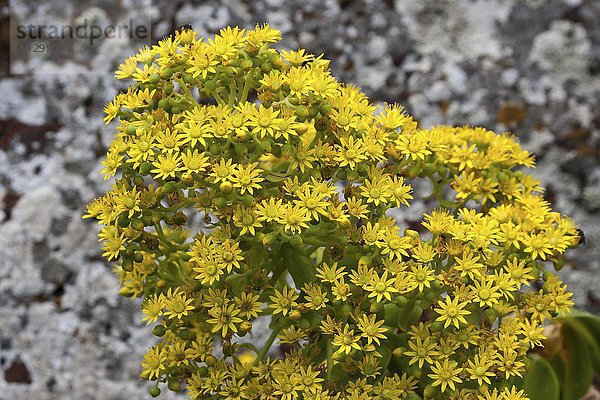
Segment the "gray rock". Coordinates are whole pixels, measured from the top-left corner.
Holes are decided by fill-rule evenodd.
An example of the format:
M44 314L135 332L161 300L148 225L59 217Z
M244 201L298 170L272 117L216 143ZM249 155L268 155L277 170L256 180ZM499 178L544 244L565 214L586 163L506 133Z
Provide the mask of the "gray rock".
M285 33L280 48L303 48L331 59L332 72L339 80L359 85L375 100L401 103L425 127L437 124L470 124L512 131L538 159L538 168L533 172L547 188L554 208L571 216L588 237L585 247L567 253L568 264L560 274L573 292L576 306L600 313L600 260L600 117L600 23L599 1L561 0L422 1L392 0L290 0L172 2L126 1L123 18L142 14L152 16L157 37L168 33L178 25L191 22L200 35L209 37L227 24L250 28L258 22L270 22ZM118 284L107 263L99 260L98 225L81 218L85 203L109 188L111 183L102 181L100 160L115 131L102 123L102 108L126 83L113 79L115 66L137 49L127 37L60 63L42 59L12 64L13 72L37 71L33 74L0 76L0 93L6 94L0 103L0 322L0 394L1 398L54 400L60 398L89 399L145 398L149 384L138 378L143 353L154 341L149 329L140 322L139 302L118 297ZM65 21L82 2L53 0L36 4L23 0L11 1L11 12L40 17L47 23ZM403 228L420 222L414 217L428 211L428 205L418 201L410 208L392 212ZM509 103L525 105L523 116L499 122L502 107ZM268 320L261 319L245 340L262 344ZM81 12L78 17L107 18L97 7L113 2L102 1ZM162 399L183 398L163 389ZM415 192L427 192L428 187L416 185ZM100 74L89 75L90 67Z

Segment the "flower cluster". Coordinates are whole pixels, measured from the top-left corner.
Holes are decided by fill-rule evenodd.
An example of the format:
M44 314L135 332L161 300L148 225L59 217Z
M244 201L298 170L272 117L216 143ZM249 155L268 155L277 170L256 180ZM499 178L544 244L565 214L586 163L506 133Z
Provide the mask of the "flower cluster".
M269 47L280 39L280 32L266 25L250 30L227 28L206 41L187 28L125 60L115 75L120 79L133 79L133 84L106 106L106 123L118 118L117 133L103 162L105 178L117 176L113 189L88 205L86 216L100 221L104 256L113 261L125 296L143 297L142 310L159 341L144 356L142 377L157 382L151 393L157 395L163 382L172 390L186 390L191 399L406 399L526 399L518 383L528 367L527 352L544 340L542 324L572 307L571 295L548 267L562 267L564 251L577 246L580 238L572 221L551 210L539 182L521 169L534 166L533 157L508 134L499 135L481 128L439 126L425 131L397 104L373 105L357 87L339 83L329 74L329 61L303 51L279 51ZM421 180L431 185L431 195L420 199L429 209L413 218L421 223L409 229L392 218L393 210L409 207L413 198L412 186ZM256 320L268 321L270 337L259 340L251 334ZM283 354L271 348L275 340L282 344Z

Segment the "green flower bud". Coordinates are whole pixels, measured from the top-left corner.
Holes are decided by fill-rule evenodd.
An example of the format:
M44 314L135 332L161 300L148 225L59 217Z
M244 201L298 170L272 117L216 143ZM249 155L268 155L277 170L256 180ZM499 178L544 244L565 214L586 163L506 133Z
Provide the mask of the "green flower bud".
M141 218L135 218L131 220L131 226L134 230L141 231L143 230L145 226Z
M247 207L251 207L254 202L254 197L251 195L245 195L240 199L243 205Z
M160 80L160 78L159 74L155 74L157 73L153 74L149 77L149 83L153 85L157 84Z
M319 107L319 111L322 115L326 116L330 114L333 108L331 104L330 104L324 103L326 104L321 104Z
M233 186L231 182L227 181L225 181L221 183L219 187L222 192L225 193L229 193L233 190Z
M145 162L141 164L139 168L140 174L145 175L149 174L152 169L154 168L152 164L147 162Z
M296 106L295 109L296 116L301 119L306 119L309 115L309 111L307 107L305 106Z
M128 217L125 213L121 213L123 214L120 214L117 220L118 225L121 227L125 227L129 226L130 219Z
M406 348L400 347L393 349L392 355L396 358L399 358L403 356L405 349Z
M122 269L127 272L129 272L133 271L133 260L130 258L123 258L122 263Z
M154 327L152 332L155 336L160 337L164 336L167 330L165 326L160 324Z
M187 216L182 211L178 211L173 217L172 221L173 225L180 226L182 226L186 224L188 220Z
M143 254L138 251L133 254L133 261L137 263L141 263L143 260Z
M227 204L227 199L224 197L218 197L214 199L214 204L217 208L221 209L226 207L228 203Z
M155 387L150 388L149 393L153 398L158 397L161 393L161 389L157 386L153 386Z
M178 188L178 183L174 181L169 181L171 182L167 182L163 187L164 191L167 193L171 193L175 192Z
M174 70L172 68L166 67L167 68L163 68L160 72L160 77L165 80L170 79L173 74Z
M217 361L216 357L210 355L206 357L205 362L206 363L208 367L213 367L216 365Z
M177 379L169 379L168 382L168 386L169 390L176 392L180 391L181 387L180 385L180 381Z
M128 125L125 131L128 135L135 135L137 130L136 126L135 126L131 124L129 125Z
M303 240L301 236L299 235L293 235L290 240L290 244L295 247L299 247L303 245Z

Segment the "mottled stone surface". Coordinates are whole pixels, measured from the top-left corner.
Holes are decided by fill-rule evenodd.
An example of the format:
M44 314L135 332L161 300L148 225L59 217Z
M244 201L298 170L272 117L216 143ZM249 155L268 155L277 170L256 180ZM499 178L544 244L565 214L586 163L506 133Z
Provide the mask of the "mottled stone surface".
M360 86L376 101L400 102L425 126L443 123L480 125L498 131L510 130L539 158L536 174L548 189L547 196L557 210L571 215L587 234L587 244L576 252L569 252L569 265L562 273L574 292L577 306L600 313L600 155L600 2L589 0L526 0L460 1L438 0L311 0L207 1L190 4L178 1L154 1L149 13L153 15L157 37L184 23L190 23L205 37L228 25L250 26L267 21L283 31L282 48L304 47L310 52L330 58L335 77ZM0 68L0 276L0 399L148 399L143 382L138 379L140 358L153 339L140 321L139 304L117 296L117 283L107 264L102 260L96 238L97 226L80 218L85 203L109 187L100 176L100 160L113 132L102 124L101 108L124 86L109 75L119 61L135 50L126 40L99 50L93 61L95 69L108 73L100 76L64 74L85 71L87 59L58 66L46 61L35 68L55 74L10 76L6 72L8 8L0 0ZM61 1L65 9L74 1Z

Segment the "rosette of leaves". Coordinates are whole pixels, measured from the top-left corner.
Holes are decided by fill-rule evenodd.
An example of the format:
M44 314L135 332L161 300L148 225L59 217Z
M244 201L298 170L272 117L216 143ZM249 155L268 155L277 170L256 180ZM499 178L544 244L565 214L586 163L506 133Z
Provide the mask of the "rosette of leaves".
M253 30L227 28L206 41L187 28L125 60L115 77L133 80L130 86L105 107L107 124L117 118L115 137L103 162L106 178L116 177L112 190L89 204L86 216L99 219L104 255L114 263L123 295L141 297L144 317L158 339L142 361L142 377L156 382L150 393L158 396L162 383L172 390L186 390L191 399L361 399L446 398L525 399L522 379L530 363L526 353L544 340L542 323L571 309L571 294L551 271L553 263L560 267L564 251L577 246L579 238L574 222L551 210L538 181L522 170L534 166L533 157L509 134L498 135L482 128L441 126L423 130L398 104L373 105L358 88L338 82L329 72L329 60L301 51L280 51L270 47L280 39L280 32L264 24ZM413 194L414 184L431 187L425 196ZM270 327L264 336L253 327L263 320ZM285 352L277 351L274 343L285 344ZM414 211L408 208L416 200L421 206Z

